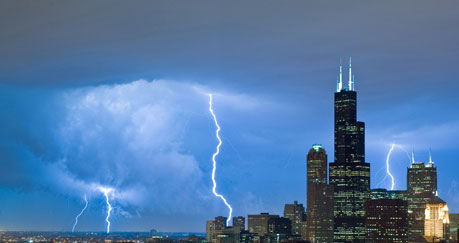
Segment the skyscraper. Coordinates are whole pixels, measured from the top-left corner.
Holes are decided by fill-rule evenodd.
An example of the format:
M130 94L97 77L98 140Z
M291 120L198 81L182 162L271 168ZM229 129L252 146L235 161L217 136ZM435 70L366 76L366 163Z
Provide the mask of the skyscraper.
M217 230L221 230L225 229L227 225L226 224L227 218L222 216L217 216L214 221L215 223L215 229Z
M349 63L349 80L348 85L343 86L342 73L342 68L341 64L334 104L335 122L335 129L334 133L335 139L335 161L330 164L330 184L334 189L333 202L334 200L334 242L352 242L356 243L365 241L365 201L369 198L370 184L370 164L365 162L365 127L363 122L357 121L357 94L354 89L354 76L352 75L351 62Z
M309 151L307 157L307 208L306 239L314 243L327 243L333 241L333 203L332 199L333 195L333 190L331 186L327 184L327 155L325 149L323 149L321 145L313 145Z
M435 197L437 190L437 172L431 159L430 159L429 163L425 164L421 162L414 162L414 156L412 156L412 163L407 172L407 192L409 215L409 239L412 240L418 239L424 235L424 226L426 203Z
M302 224L306 219L306 213L303 204L297 204L299 203L295 200L293 204L285 204L284 211L284 217L290 219L291 223L292 230L291 234L296 235L301 235L301 230Z
M407 234L408 228L408 207L407 202L401 199L390 199L384 198L382 199L367 200L366 205L366 229L367 233L366 242L369 243L408 243L408 238Z

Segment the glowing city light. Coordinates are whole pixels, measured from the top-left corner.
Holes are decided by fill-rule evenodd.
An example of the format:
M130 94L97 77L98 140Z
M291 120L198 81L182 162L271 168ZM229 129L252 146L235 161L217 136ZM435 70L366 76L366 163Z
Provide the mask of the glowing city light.
M84 195L85 206L84 207L78 215L76 216L75 221L75 222L72 228L72 232L74 232L75 228L78 223L78 220L79 218L83 213L86 209L88 205L88 201L86 195Z
M106 197L107 211L107 215L105 220L107 223L107 228L106 232L109 233L110 233L110 224L111 224L109 220L112 209L112 207L109 201L109 193L113 191L114 190L110 188L100 187L99 186L99 190L104 193L105 199Z
M387 155L386 160L386 171L389 176L390 178L391 176L391 190L394 190L395 182L395 180L393 176L390 171L390 157L393 150L394 150L395 144L392 144L390 149Z
M227 219L227 225L228 225L231 219L232 212L232 208L223 195L217 193L216 190L217 185L215 180L216 164L216 156L219 154L222 143L220 136L219 137L220 128L219 124L218 124L216 116L212 108L212 94L209 94L209 110L213 117L215 124L217 128L216 132L216 136L219 142L217 146L216 151L213 155L212 158L213 163L212 176L213 187L212 191L215 196L220 198L228 208L229 210L229 215Z

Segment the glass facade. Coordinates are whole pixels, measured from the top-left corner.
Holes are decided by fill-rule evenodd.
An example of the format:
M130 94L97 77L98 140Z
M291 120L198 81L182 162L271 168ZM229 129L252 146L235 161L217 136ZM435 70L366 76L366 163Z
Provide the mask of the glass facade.
M330 163L330 183L333 187L334 191L333 199L334 203L334 242L355 242L365 242L365 202L370 198L370 164L365 162L365 126L363 122L357 121L357 95L355 91L342 90L335 93L335 162Z

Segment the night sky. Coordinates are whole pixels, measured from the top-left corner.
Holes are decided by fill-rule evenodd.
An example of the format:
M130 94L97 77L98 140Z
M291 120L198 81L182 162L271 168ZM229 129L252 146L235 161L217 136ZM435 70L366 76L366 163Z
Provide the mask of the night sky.
M214 109L221 126L222 145L217 170L218 191L228 198L236 216L266 212L282 214L284 203L306 202L306 153L314 143L322 144L333 162L333 98L341 57L346 81L348 60L351 55L358 99L358 119L366 123L366 160L371 163L371 188L391 186L386 176L385 159L392 143L398 144L391 157L391 169L396 179L395 189L406 189L406 175L412 149L417 161L427 162L429 148L438 171L438 194L449 204L450 212L459 212L458 160L459 156L459 1L452 1L183 1L17 1L1 0L0 9L0 230L71 230L75 217L84 206L84 194L89 198L89 208L81 217L76 231L104 231L106 205L98 186L114 187L112 231L144 231L154 228L160 231L205 231L205 220L228 213L225 205L212 195L211 158L216 146L215 126L208 110L208 93L214 93Z

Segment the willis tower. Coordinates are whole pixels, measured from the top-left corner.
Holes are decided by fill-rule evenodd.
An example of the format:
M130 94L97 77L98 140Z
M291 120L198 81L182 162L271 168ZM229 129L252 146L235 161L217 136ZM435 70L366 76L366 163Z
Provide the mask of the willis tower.
M347 85L343 85L342 74L342 65L340 65L340 72L337 85L337 91L334 95L334 115L335 119L334 142L335 155L334 160L329 166L330 173L329 177L330 183L334 189L333 197L334 225L334 242L351 243L361 243L365 242L365 202L369 198L370 186L370 164L365 162L365 124L357 120L357 94L354 89L354 76L352 75L351 58L349 64L349 80Z

